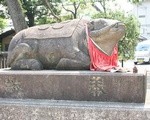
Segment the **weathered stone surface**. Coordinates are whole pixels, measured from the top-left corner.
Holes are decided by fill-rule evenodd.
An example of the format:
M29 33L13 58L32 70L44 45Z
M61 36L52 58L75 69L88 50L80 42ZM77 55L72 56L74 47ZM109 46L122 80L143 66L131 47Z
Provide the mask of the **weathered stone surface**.
M89 31L90 37L92 37L94 43L99 46L101 50L108 55L111 55L117 43L121 39L125 32L125 28L124 24L119 21L115 20L105 19L95 19L92 21L87 21L80 19L74 19L76 20L67 21L59 23L48 25L35 26L21 31L13 37L10 43L8 51L8 57L7 61L8 65L13 69L22 69L31 70L48 69L75 70L89 70L90 60L88 48L88 41L86 31ZM88 26L89 30L86 30L86 25Z
M144 75L142 74L120 73L106 73L102 72L82 71L22 71L2 70L4 71L0 71L0 97L3 98L19 98L26 99L24 98L35 99L45 99L66 100L89 101L99 101L120 102L134 102L141 103L145 101L146 87L146 80Z
M26 100L0 99L0 120L150 120L150 106L144 106L144 104L130 103L122 103L114 102L116 103L108 102L97 102L69 101L65 101L45 100Z

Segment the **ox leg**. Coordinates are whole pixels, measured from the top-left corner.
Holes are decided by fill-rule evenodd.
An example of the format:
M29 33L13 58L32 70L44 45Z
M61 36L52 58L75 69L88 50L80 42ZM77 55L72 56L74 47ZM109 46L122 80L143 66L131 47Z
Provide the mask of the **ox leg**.
M39 70L43 69L43 66L42 65L38 60L34 59L22 59L17 61L16 60L15 65L14 63L11 67L11 69L16 70Z
M56 67L56 69L65 70L89 70L90 61L89 57L81 52L77 52L75 57L71 59L67 58L62 58L59 62Z
M36 70L43 69L43 68L42 64L37 60L33 58L36 58L31 47L27 44L26 43L22 43L18 45L13 49L13 51L8 54L11 54L7 56L9 56L8 58L8 62L11 67L11 69L18 70Z
M66 58L62 58L59 62L56 67L56 69L61 70L77 70L84 69L82 63L82 62L75 60Z

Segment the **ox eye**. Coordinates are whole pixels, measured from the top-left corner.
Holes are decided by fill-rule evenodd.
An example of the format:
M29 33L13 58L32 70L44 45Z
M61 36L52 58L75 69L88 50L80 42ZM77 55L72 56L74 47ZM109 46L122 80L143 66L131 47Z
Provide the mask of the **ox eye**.
M104 26L107 26L107 23L104 23Z

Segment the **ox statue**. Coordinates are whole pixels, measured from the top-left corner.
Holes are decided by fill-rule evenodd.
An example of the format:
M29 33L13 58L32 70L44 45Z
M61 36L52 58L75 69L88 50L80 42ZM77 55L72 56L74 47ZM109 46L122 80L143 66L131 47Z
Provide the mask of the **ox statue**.
M91 21L80 19L76 19L59 23L49 24L36 26L25 29L16 34L11 41L8 50L8 57L7 62L11 69L22 70L39 70L44 69L51 70L49 69L64 70L86 70L90 69L90 58L88 48L88 36L94 41L95 45L101 49L106 55L111 55L114 48L117 43L125 33L125 28L124 24L119 21L115 20L108 19L104 19L95 19Z

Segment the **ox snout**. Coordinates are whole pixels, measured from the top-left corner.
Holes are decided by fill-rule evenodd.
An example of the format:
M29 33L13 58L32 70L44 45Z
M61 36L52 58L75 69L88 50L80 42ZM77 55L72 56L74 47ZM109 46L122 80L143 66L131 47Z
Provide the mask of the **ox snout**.
M111 24L110 31L113 32L118 32L125 33L125 27L124 23L120 22L118 22L116 23L112 25Z

